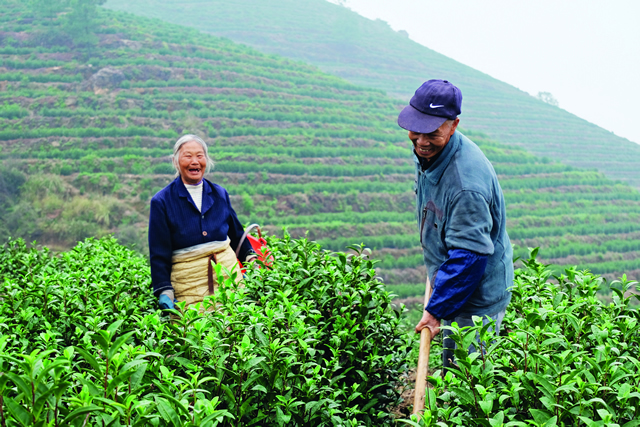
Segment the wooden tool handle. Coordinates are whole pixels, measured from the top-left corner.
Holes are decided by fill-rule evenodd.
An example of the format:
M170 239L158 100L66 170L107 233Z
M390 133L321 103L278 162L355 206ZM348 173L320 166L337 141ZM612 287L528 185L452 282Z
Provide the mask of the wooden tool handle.
M417 369L416 374L416 379L413 414L419 414L424 409L426 397L426 382L428 370L431 336L431 332L429 328L425 328L421 331L420 338L420 349Z
M430 348L431 336L431 330L425 327L420 334L420 341L418 365L416 371L416 382L414 396L414 402L413 413L419 416L421 411L424 409L426 397L426 381L428 370ZM431 293L431 287L429 279L427 277L424 304L425 308L428 304Z

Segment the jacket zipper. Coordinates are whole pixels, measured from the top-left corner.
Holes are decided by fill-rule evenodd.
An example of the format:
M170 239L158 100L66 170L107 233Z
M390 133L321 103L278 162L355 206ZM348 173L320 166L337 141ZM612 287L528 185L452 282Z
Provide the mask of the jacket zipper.
M420 240L422 246L423 240L423 230L426 219L427 209L426 205L423 209L422 215L422 219L420 229Z

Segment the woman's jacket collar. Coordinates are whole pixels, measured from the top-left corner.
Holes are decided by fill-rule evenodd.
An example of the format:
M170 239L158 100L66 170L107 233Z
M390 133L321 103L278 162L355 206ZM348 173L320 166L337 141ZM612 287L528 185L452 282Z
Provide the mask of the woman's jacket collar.
M199 212L203 215L210 209L213 207L214 203L213 197L210 196L213 190L213 185L215 185L206 179L203 179L203 195L201 209ZM194 208L194 209L198 210L198 209L191 197L186 187L182 181L180 175L174 180L177 190L179 198L186 198ZM205 195L209 195L209 197L205 197Z

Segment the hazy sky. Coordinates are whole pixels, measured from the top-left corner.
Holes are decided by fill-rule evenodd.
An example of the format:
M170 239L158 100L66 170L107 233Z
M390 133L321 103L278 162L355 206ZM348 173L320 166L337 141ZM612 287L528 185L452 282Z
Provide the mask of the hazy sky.
M449 57L535 95L539 92L550 92L558 101L560 107L636 143L640 143L640 0L449 0L445 1L425 0L343 0L346 6L368 18L386 20L394 30L406 30L413 40Z

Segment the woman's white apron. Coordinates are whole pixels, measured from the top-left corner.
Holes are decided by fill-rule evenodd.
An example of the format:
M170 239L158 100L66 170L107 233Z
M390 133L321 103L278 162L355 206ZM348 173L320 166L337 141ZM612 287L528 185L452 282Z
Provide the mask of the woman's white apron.
M174 289L175 297L180 302L185 301L187 307L198 302L202 302L205 296L213 294L218 287L217 278L213 265L219 264L223 267L222 271L225 279L229 278L231 274L236 273L235 281L240 284L242 276L235 253L230 247L230 238L225 241L216 241L198 245L174 251L172 257L171 283Z

